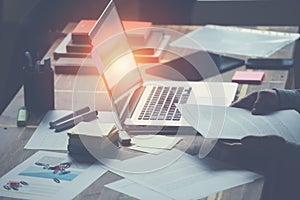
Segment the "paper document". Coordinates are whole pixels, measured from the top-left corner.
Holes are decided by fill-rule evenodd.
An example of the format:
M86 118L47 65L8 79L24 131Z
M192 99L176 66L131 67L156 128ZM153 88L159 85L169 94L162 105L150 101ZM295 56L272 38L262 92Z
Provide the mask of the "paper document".
M184 118L188 122L200 133L207 138L236 139L240 139L249 135L261 136L268 135L277 135L282 137L288 141L293 143L300 144L300 136L299 132L300 128L300 114L294 110L283 110L272 113L268 115L252 115L251 112L245 109L230 107L210 106L181 104L179 108Z
M136 183L127 179L123 179L106 185L104 186L111 189L125 194L132 197L142 200L172 200L172 198L166 196L158 192L144 186Z
M171 43L171 46L194 49L204 50L212 52L247 56L256 57L268 57L275 52L285 46L298 39L300 34L296 33L290 33L280 32L261 30L250 29L244 28L223 26L211 25L207 25L189 33L175 41Z
M130 145L132 146L128 147L129 149L142 152L146 153L155 154L156 154L156 155L161 153L165 151L166 151L166 150L155 148L142 147L135 145Z
M238 169L221 162L209 158L201 159L197 156L192 156L178 150L174 149L173 150L162 153L158 155L151 155L149 154L124 161L119 162L115 165L108 169L134 182L158 192L170 198L179 200L192 199L200 199L220 191L243 184L251 182L262 176L249 171ZM124 172L125 167L129 165L133 166L134 165L142 167L147 164L147 161L156 165L161 164L159 168L155 168L151 171ZM164 162L167 160L171 161L170 158L173 160L167 164ZM118 163L119 167L121 170L116 169Z
M181 139L182 141L182 137L172 137L160 135L138 135L131 138L131 143L136 145L136 146L152 148L164 149L168 149L169 150L173 148Z
M171 150L176 144L182 140L182 137L174 137L159 135L138 135L131 138L131 142L132 146L128 147L129 149L157 155L165 151L166 150Z
M60 118L73 112L71 111L57 110L52 110L48 111L39 125L24 148L27 149L53 150L67 150L68 139L68 135L67 134L69 130L67 130L60 132L55 133L54 129L49 129L49 122ZM98 123L102 123L103 120L106 125L103 127L103 131L104 131L110 128L111 124L108 123L114 123L114 121L111 112L99 112L98 116L98 120L95 120L95 125L90 128L89 129L89 130L93 129L97 126L98 128ZM73 129L76 130L82 130L82 127L85 128L85 124L83 124L79 123L81 128L79 129Z
M49 129L49 122L50 122L72 113L72 111L58 110L52 110L47 112L43 119L40 123L38 127L34 132L27 144L26 144L24 148L27 149L33 149L54 150L67 150L68 138L67 134L67 130L57 133L55 133L53 129Z
M98 164L79 164L69 158L67 154L41 151L36 153L22 163L0 178L0 196L22 199L44 200L61 199L72 199L86 188L100 177L107 171Z

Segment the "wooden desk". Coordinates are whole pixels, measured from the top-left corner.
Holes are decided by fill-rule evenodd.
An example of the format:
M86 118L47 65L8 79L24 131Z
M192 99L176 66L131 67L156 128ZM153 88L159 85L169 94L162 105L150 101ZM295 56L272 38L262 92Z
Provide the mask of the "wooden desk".
M18 110L23 104L23 90L21 89L0 117L0 161L1 165L0 172L0 176L2 176L14 167L36 152L35 150L24 150L23 148L36 128L42 116L33 116L30 120L30 125L24 128L18 128L16 125L16 118ZM121 179L118 175L108 172L91 185L74 199L133 199L133 198L109 189L103 187L106 184ZM240 85L238 96L241 97L252 91L267 88L287 88L291 87L292 79L290 79L290 72L285 70L265 70L266 74L264 81L261 85ZM224 200L243 199L255 200L260 198L263 185L263 178L252 183L246 184L211 195L204 199L220 199ZM72 103L73 87L75 82L79 81L75 75L55 75L55 109L72 109ZM104 87L100 83L97 87L97 98L101 99L101 104L94 105L100 110L110 110L110 105ZM293 43L276 53L275 57L292 57ZM166 28L171 28L185 33L199 27L197 26L163 26ZM194 140L187 152L196 155L201 141L201 137L196 137L199 139ZM98 76L94 75L82 75L78 78L82 81L91 80L98 80ZM46 56L52 57L53 51L63 38L59 38L48 51ZM224 81L231 81L234 70L226 72L222 76ZM286 30L295 31L297 28L277 27L272 27L272 29L279 30ZM69 24L64 31L66 33L73 29L75 24ZM179 150L184 145L184 141L178 145ZM246 66L241 66L238 70L244 70ZM266 27L257 27L261 29ZM211 80L215 79L212 76Z

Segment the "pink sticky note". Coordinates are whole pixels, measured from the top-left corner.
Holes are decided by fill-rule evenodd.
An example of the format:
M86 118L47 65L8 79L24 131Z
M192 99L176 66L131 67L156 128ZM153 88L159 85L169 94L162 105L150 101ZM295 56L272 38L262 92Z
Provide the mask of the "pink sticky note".
M255 83L257 84L262 82L265 73L261 71L236 71L233 77L232 78L232 82L243 83Z

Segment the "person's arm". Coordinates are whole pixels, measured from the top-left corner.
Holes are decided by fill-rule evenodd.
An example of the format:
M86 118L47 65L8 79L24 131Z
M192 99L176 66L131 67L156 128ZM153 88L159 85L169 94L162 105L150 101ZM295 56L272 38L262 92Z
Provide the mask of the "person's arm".
M253 114L259 115L268 114L271 112L279 110L288 109L294 109L300 112L300 90L275 89L264 89L266 90L257 91L253 92L241 99L231 104L232 107L237 107L246 109L250 110Z
M276 92L278 96L279 100L279 106L280 110L285 109L294 109L300 112L300 90L294 90L278 89L274 89Z

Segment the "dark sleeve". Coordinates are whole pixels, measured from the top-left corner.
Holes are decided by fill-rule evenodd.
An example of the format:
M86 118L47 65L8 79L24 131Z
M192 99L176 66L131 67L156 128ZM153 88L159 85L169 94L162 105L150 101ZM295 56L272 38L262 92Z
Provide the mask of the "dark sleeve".
M280 109L294 109L300 112L300 90L296 90L279 89L275 89L278 95L279 99Z

